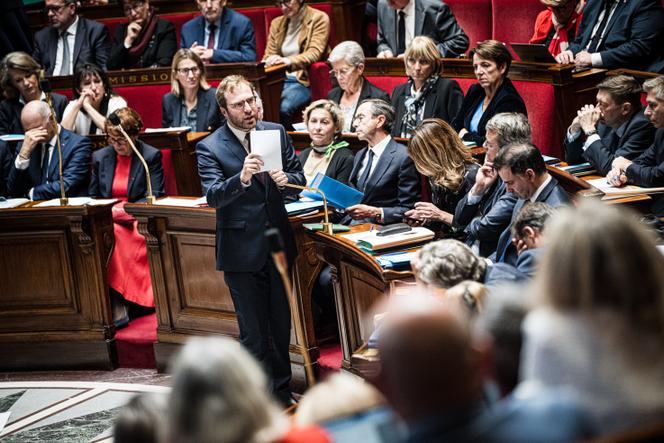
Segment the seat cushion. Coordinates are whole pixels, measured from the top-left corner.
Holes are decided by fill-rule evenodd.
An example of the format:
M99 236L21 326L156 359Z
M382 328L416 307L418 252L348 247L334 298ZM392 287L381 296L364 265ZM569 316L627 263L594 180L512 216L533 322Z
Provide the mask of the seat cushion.
M469 49L475 47L477 43L491 38L492 34L492 21L491 0L446 0L446 4L449 5L459 24L469 38Z
M533 33L535 21L538 14L546 8L537 0L492 0L492 30L493 38L500 41L508 43L528 43Z
M243 14L249 18L252 24L254 30L256 43L256 60L258 61L262 60L267 42L267 30L265 22L265 14L262 8L249 8L245 9L238 9L237 12Z
M531 124L532 130L532 141L541 151L544 154L560 158L562 154L561 145L562 141L561 132L556 115L556 108L553 84L545 83L513 80L513 84L525 102L528 113L528 118Z

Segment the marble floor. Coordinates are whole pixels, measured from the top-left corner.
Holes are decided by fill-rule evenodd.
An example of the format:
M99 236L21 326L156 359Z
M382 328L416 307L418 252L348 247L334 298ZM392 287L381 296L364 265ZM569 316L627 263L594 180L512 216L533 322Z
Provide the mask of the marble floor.
M152 392L158 395L166 395L169 391L167 375L157 374L155 370L132 369L118 369L114 371L75 371L0 373L0 443L30 443L37 442L80 443L86 442L109 443L113 440L111 432L113 422L121 407L127 403L132 396L142 392Z

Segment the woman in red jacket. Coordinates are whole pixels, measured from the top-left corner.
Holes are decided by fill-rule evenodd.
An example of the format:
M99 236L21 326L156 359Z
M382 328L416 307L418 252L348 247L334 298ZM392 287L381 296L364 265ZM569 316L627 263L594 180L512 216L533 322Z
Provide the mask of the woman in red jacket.
M534 33L530 40L530 44L543 44L547 46L550 53L555 57L561 52L567 49L570 41L574 40L581 22L583 8L585 4L585 0L539 0L548 8L537 15L535 26Z

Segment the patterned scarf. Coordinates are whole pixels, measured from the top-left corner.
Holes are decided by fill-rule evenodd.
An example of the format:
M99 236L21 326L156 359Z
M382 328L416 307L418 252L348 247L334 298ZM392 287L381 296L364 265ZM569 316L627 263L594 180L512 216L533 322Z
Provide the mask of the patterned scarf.
M322 147L311 145L314 151L319 154L324 154L324 158L330 158L335 150L340 148L349 146L349 143L345 141L339 141L335 143L336 139L327 146L322 146Z
M573 15L570 19L567 24L563 25L557 21L555 14L551 13L551 19L555 32L548 49L550 53L556 55L568 49L569 45L569 41L568 32L573 29L578 30L577 24L581 22L581 16L585 2L585 0L580 0Z
M408 86L409 95L405 97L405 103L406 111L403 118L401 126L401 137L408 138L412 138L412 133L415 129L420 121L420 112L425 103L429 93L437 82L439 77L437 74L428 77L421 89L419 94L412 95L413 87L414 83L411 77L408 81Z

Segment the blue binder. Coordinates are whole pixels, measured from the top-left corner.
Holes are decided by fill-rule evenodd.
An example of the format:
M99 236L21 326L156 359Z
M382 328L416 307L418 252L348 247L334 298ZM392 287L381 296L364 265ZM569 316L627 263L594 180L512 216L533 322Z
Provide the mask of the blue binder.
M325 195L329 205L342 209L358 204L362 201L363 193L323 174L318 172L308 187L319 188ZM316 200L323 200L319 193L304 190L301 195Z

